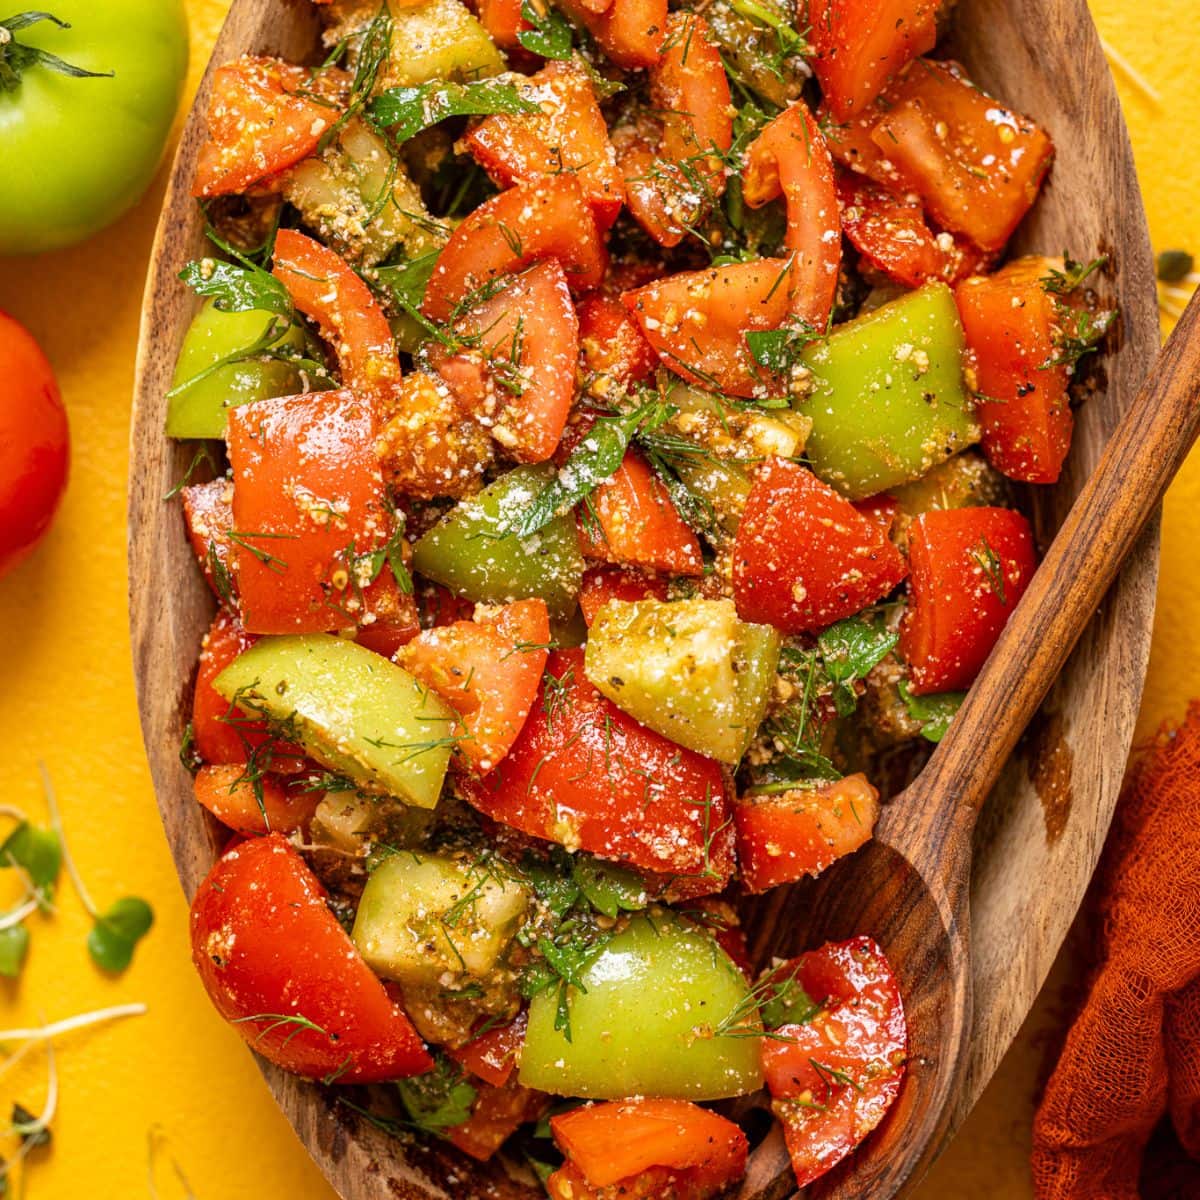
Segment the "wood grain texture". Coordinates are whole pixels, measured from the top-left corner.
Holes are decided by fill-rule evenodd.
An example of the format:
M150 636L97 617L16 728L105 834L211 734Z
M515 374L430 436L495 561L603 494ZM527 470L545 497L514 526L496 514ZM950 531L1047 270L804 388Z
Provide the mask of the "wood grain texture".
M1147 665L1157 563L1157 533L1153 527L1142 536L1054 685L1026 741L1009 761L976 829L971 899L974 1026L968 1041L963 1017L910 1005L916 1079L952 1045L963 1051L944 1119L938 1119L931 1153L970 1109L1032 1004L1091 876L1116 799ZM1063 482L1031 499L1039 539L1047 544L1102 455L1105 443L1134 396L1158 345L1152 258L1125 129L1085 0L960 0L953 50L980 83L1047 126L1058 146L1057 162L1041 201L1017 238L1018 250L1113 255L1115 269L1104 284L1123 309L1118 345L1093 375L1095 393L1079 411L1075 442ZM208 88L206 78L179 148L147 285L132 433L129 566L132 639L144 736L163 821L184 888L190 897L214 859L216 834L191 797L190 781L176 753L188 712L194 660L213 607L187 545L177 507L162 499L182 475L192 455L162 436L166 395L179 345L197 304L175 276L187 261L205 252L199 214L189 192ZM314 1088L263 1065L268 1084L314 1158L346 1200L534 1196L497 1172L470 1171L434 1152L411 1155ZM888 886L866 895L859 883L869 863L840 865L820 891L841 894L836 913L804 887L772 896L760 906L759 950L794 950L812 921L843 922L847 934L856 920L953 926L953 889L928 898L922 910L907 912L895 901L911 865L887 834L876 848ZM308 0L236 0L212 61L217 64L248 50L310 59L317 31ZM909 1088L875 1141L881 1151L821 1187L825 1194L883 1197L917 1174L929 1155L908 1156L905 1145L920 1089ZM790 1194L786 1173L778 1173L780 1140L772 1137L755 1158L755 1171L773 1180L765 1197ZM943 969L964 978L967 962L923 963L916 955L902 969L911 982ZM978 700L998 729L1005 726L1006 693ZM973 753L952 731L941 757ZM900 809L885 822L885 831L900 824Z

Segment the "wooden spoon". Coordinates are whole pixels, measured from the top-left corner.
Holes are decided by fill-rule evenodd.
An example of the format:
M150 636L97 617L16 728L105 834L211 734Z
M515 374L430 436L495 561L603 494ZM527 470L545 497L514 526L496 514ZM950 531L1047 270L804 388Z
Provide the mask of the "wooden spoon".
M900 1098L882 1127L859 1151L805 1195L884 1200L921 1177L950 1134L950 1104L958 1085L971 1028L970 916L968 899L973 831L980 809L1003 766L1200 432L1200 296L1193 298L1139 394L1118 425L1096 469L1080 493L955 720L954 736L941 744L917 779L886 807L873 842L808 889L794 889L758 918L769 944L756 947L760 960L773 951L794 955L798 947L870 932L880 943L900 976L910 1031L910 1066ZM795 1190L781 1131L777 1125L754 1153L737 1200L778 1200Z

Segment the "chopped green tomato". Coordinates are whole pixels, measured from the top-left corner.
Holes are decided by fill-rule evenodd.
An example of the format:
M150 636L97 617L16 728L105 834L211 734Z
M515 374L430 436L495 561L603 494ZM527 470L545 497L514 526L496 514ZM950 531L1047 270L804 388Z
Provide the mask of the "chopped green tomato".
M969 450L951 457L914 482L890 490L891 494L899 502L901 514L912 519L925 512L974 506L1005 506L1007 489L1004 478L990 466L982 454L975 450Z
M392 4L392 35L389 62L382 81L385 87L422 84L430 81L450 79L471 81L501 73L506 69L504 58L476 17L458 0L427 0L413 8Z
M520 467L496 480L476 496L462 501L414 546L413 566L418 573L469 599L494 604L532 598L543 598L553 618L563 619L572 615L580 590L584 566L572 513L557 517L533 535L523 538L504 532L516 522L554 475L552 466Z
M594 686L639 722L690 749L730 764L738 763L764 716L780 653L780 636L772 627L740 621L732 600L691 599L675 601L610 601L600 609L593 620L586 649L586 674Z
M427 830L433 819L431 811L408 806L391 798L345 789L335 780L333 785L323 796L312 817L310 839L318 849L327 848L355 859L361 857L368 846L376 840L393 847L405 847L415 844Z
M344 128L336 144L319 157L306 158L289 172L283 189L286 200L298 209L305 223L348 260L371 267L399 249L410 259L439 249L448 236L427 213L421 195L393 155L386 142L363 121L353 120Z
M366 962L380 976L408 985L434 984L451 975L481 979L491 971L509 945L527 909L530 892L509 873L498 869L490 861L403 852L389 856L372 872L363 891L351 936Z
M354 643L325 633L295 636L264 637L239 656L213 681L218 694L247 713L265 717L285 731L289 740L298 741L312 758L365 790L391 795L418 808L432 808L437 804L452 746L461 734L457 714L408 673L385 658Z
M942 283L931 283L844 325L806 348L801 358L813 375L813 391L798 407L814 421L805 452L816 475L851 499L859 499L914 480L981 436L962 374L964 338L952 292Z
M750 1093L761 1087L757 1012L744 977L710 935L665 910L633 917L582 973L583 988L568 988L569 1028L556 1028L559 989L551 987L533 996L520 1068L520 1083L549 1093L599 1099L620 1099L632 1096L710 1100Z
M188 328L177 360L166 424L166 435L175 438L218 439L225 435L227 408L264 399L295 394L304 390L304 373L294 364L264 357L262 353L286 348L302 355L306 352L303 331L294 324L268 345L264 343L273 321L283 325L283 319L262 310L220 312L211 299L205 302ZM213 369L214 364L249 353L254 356Z

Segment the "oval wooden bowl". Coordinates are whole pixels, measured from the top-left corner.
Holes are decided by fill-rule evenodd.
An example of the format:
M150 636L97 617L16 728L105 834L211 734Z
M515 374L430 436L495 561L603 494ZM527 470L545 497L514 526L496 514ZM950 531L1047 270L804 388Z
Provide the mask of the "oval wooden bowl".
M1071 657L1024 742L994 790L978 829L972 891L975 1010L972 1049L950 1124L956 1127L983 1089L1033 1003L1084 893L1109 825L1134 727L1148 657L1157 571L1157 526L1147 531ZM1130 403L1156 352L1159 334L1152 256L1125 126L1086 0L959 0L951 49L980 84L1048 128L1058 147L1058 159L1039 203L1017 238L1015 250L1111 256L1116 270L1105 285L1121 305L1118 345L1091 373L1095 391L1080 411L1072 454L1061 484L1030 497L1039 539L1047 543L1095 463L1121 411ZM129 508L129 557L132 642L143 732L162 818L184 889L190 898L217 855L218 833L195 802L177 751L190 710L194 662L214 605L189 549L177 504L163 501L187 468L192 451L164 437L165 400L180 342L198 303L176 277L186 262L206 252L200 215L190 193L208 89L206 76L179 146L154 250L144 306L133 416ZM403 1146L334 1102L332 1093L261 1063L268 1085L308 1150L344 1200L416 1200L531 1197L542 1193L510 1180L502 1170L473 1167L455 1153ZM212 61L219 64L249 50L307 61L316 47L317 25L309 0L235 0ZM759 945L787 946L787 929L758 930ZM890 1129L887 1138L904 1154L903 1129ZM923 1030L922 1044L936 1044L936 1034ZM184 946L179 949L180 970L189 970Z

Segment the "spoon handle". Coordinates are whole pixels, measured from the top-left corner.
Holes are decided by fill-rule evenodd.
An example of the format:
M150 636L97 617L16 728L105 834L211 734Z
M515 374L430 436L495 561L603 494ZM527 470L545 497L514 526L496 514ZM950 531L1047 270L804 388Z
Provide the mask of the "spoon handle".
M1143 527L1150 519L1200 431L1200 293L1192 299L1138 395L1117 426L1094 472L1085 484L959 712L952 735L938 748L917 785L926 796L955 797L957 823L970 825L1017 742L1084 629L1096 611Z

